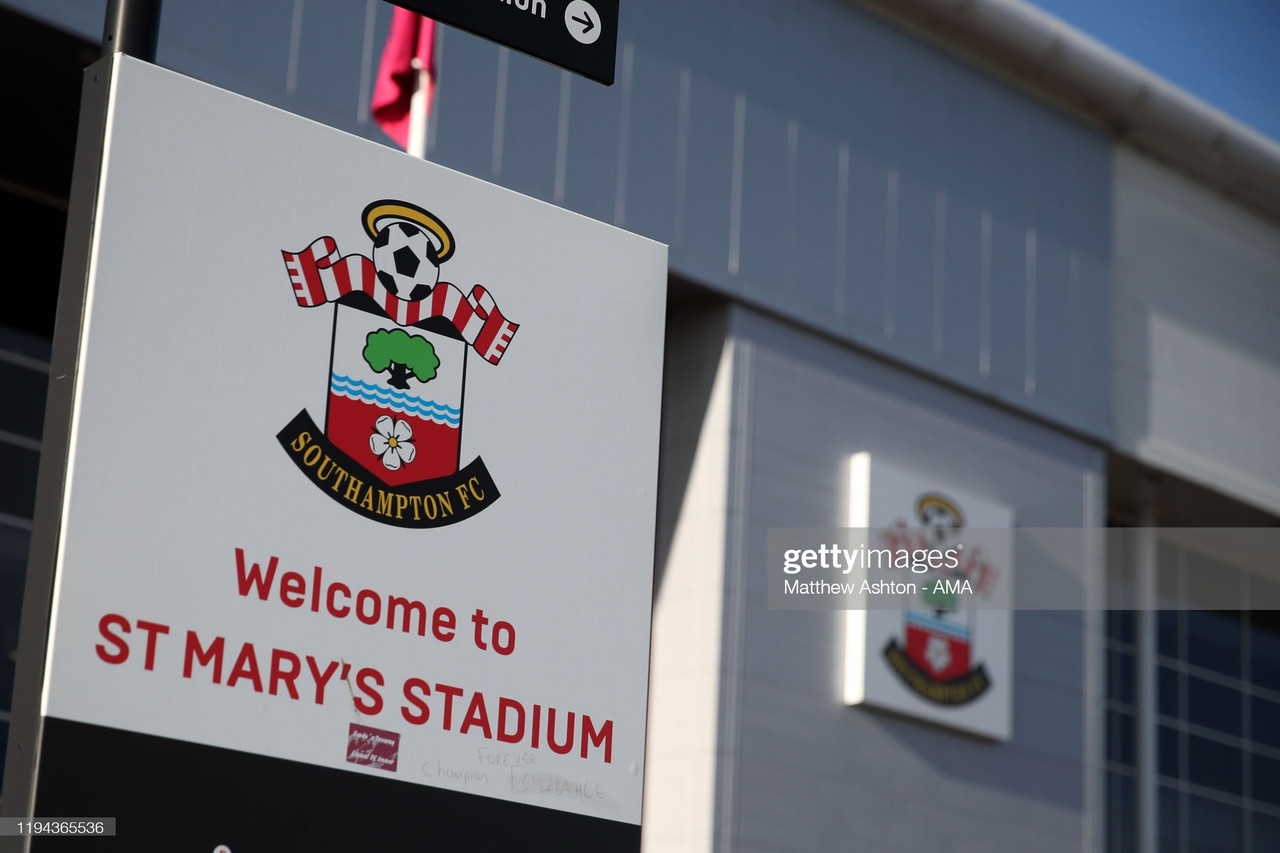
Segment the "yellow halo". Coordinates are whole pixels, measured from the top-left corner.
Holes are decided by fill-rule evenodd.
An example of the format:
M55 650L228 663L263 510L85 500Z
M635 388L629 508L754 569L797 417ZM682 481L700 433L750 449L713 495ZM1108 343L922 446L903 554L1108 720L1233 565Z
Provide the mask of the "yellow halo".
M370 238L375 238L384 225L384 221L390 219L409 221L424 228L436 237L440 245L436 258L437 263L443 263L453 254L455 247L454 239L446 225L428 211L410 203L402 201L384 199L370 203L364 210L362 216L363 225Z
M955 522L955 529L963 528L965 522L964 515L955 502L943 495L936 493L930 493L921 496L917 502L916 509L918 518L923 521L925 517L925 510L932 508L939 508L946 512Z

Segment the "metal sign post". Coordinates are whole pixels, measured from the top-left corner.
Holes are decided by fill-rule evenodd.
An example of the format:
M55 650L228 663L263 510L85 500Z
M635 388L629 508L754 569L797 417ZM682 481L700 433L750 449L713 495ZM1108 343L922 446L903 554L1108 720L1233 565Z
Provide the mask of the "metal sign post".
M103 40L103 55L122 53L150 62L155 62L162 0L109 0L105 18Z

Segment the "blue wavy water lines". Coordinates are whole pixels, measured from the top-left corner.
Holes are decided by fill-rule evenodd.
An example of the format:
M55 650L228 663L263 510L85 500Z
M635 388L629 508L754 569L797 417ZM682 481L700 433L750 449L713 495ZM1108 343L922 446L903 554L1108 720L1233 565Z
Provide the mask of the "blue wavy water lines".
M354 400L361 400L452 426L459 426L461 410L430 400L425 400L394 389L388 389L334 373L331 377L331 391Z

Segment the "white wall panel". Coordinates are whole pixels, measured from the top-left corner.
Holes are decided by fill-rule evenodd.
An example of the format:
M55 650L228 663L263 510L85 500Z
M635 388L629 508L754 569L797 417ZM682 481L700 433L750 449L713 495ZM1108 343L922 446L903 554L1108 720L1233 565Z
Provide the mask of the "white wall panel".
M1276 513L1280 507L1280 345L1280 229L1148 159L1123 148L1117 150L1115 172L1115 253L1113 326L1115 435L1117 447L1148 463Z

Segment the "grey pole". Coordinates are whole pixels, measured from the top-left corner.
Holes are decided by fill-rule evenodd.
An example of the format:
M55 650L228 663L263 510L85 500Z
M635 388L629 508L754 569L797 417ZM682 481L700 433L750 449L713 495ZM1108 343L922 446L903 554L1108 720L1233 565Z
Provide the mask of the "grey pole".
M103 39L103 56L117 53L124 53L149 62L155 62L160 16L161 0L109 0L105 19Z

